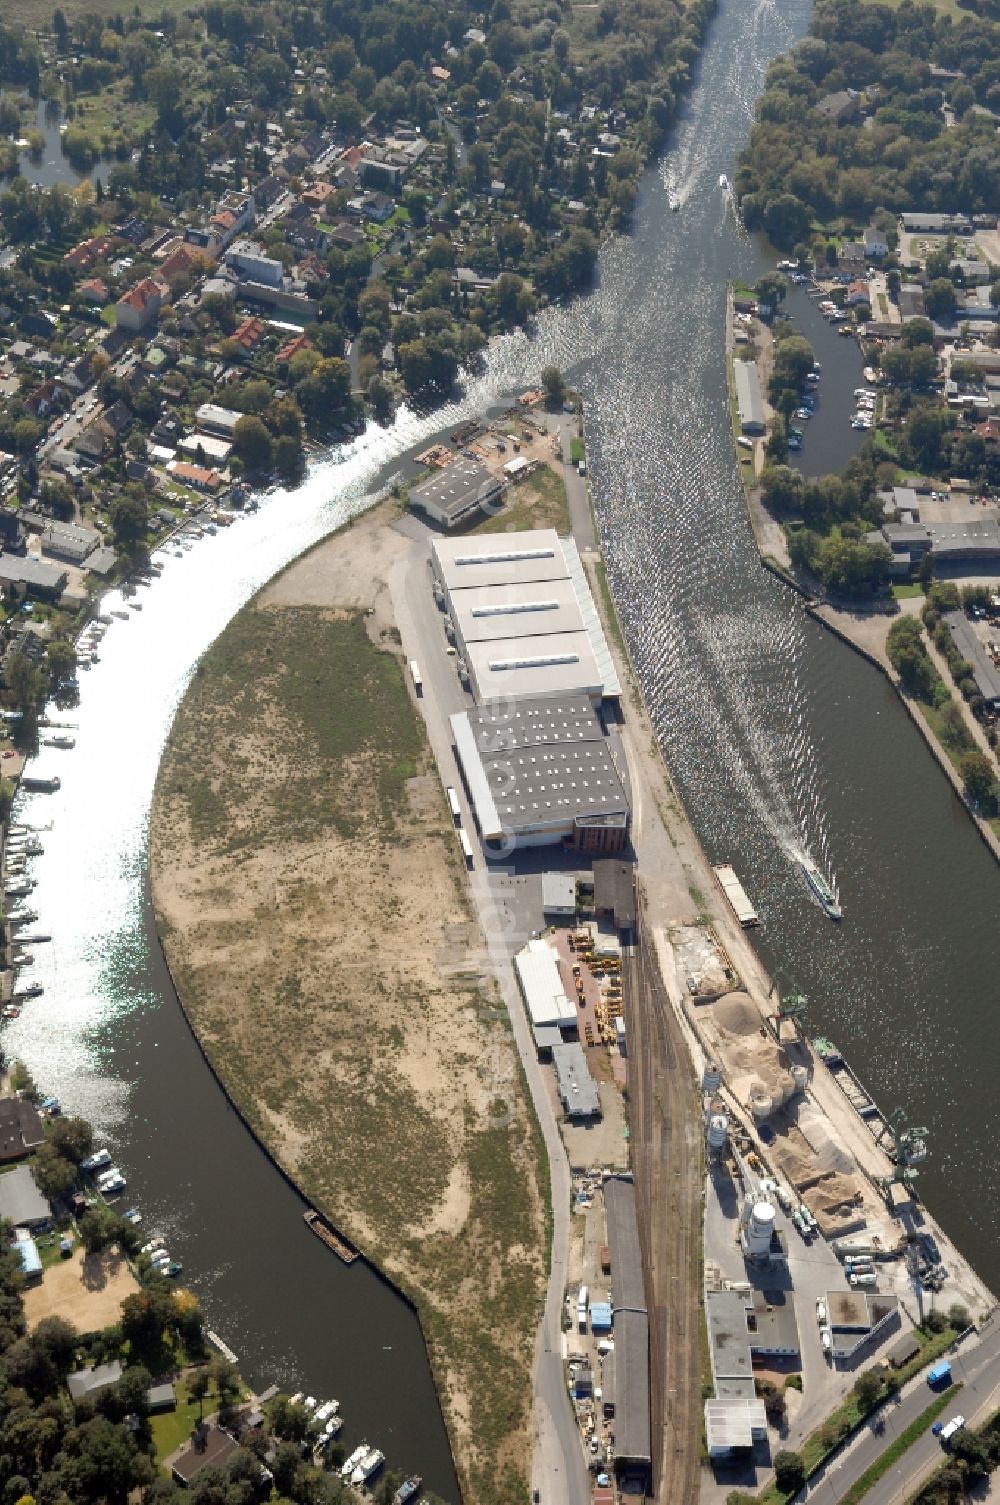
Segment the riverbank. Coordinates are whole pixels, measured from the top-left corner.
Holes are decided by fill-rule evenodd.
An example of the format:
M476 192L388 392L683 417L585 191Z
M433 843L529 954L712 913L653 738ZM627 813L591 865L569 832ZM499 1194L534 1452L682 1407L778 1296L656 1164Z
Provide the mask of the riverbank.
M186 1009L215 1069L264 1143L313 1203L414 1299L420 1315L466 1499L489 1501L526 1484L527 1410L532 1345L544 1267L547 1182L505 1030L483 1022L483 1001L462 963L477 945L449 812L429 762L421 724L407 696L385 576L409 546L390 501L310 551L267 586L233 621L207 656L176 719L159 778L152 817L152 888L164 945ZM495 1126L482 1065L486 1055L503 1069L513 1117Z
M993 857L1000 862L1000 840L991 822L977 813L967 798L957 766L917 703L907 694L886 653L886 637L897 614L881 609L854 608L816 599L794 570L788 548L786 529L766 506L757 478L764 466L763 440L755 440L751 458L739 448L740 427L733 380L734 336L737 325L732 284L727 291L725 344L727 379L735 454L739 464L751 529L761 565L806 601L806 609L812 617L886 675ZM756 364L762 392L766 392L770 333L758 323L753 324L751 355ZM903 603L903 609L914 609L923 603L923 596ZM772 409L765 403L767 420L772 416ZM944 683L950 687L950 676L944 673Z

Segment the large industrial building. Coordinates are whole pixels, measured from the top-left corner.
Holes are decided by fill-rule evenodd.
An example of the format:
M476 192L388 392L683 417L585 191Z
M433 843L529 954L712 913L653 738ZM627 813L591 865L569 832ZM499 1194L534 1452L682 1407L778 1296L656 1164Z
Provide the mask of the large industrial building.
M447 615L447 632L456 645L477 704L500 697L524 698L572 693L584 694L595 704L620 697L621 687L575 543L571 538L561 539L553 529L432 541L431 560L436 599Z
M611 1260L614 1340L615 1470L619 1480L641 1487L649 1484L652 1466L650 1397L649 1334L634 1185L631 1177L613 1176L606 1179L603 1186Z
M619 852L627 845L630 805L609 739L588 696L581 694L558 694L546 699L512 699L451 716L453 742L482 840L504 842L516 847L562 843L580 851Z

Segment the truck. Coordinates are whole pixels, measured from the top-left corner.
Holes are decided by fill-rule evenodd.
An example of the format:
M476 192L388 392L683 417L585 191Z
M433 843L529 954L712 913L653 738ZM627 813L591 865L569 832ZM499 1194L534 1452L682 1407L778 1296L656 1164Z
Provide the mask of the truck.
M943 1424L938 1422L933 1425L932 1432L936 1435L943 1446L947 1447L956 1433L965 1426L965 1417L958 1413L949 1421Z
M446 786L446 793L451 813L454 821L457 826L461 821L461 811L456 791L453 786Z
M422 695L422 679L418 663L414 658L409 661L409 671L415 692L418 697Z
M588 1298L589 1294L587 1285L582 1285L579 1290L577 1302L577 1315L578 1327L581 1332L586 1332L587 1326Z
M937 1363L927 1373L927 1384L932 1387L948 1385L951 1381L952 1375L952 1369L950 1361L944 1360Z
M472 845L465 830L460 828L458 832L461 847L466 866L469 870L473 867L474 855Z
M848 1279L849 1283L852 1288L873 1289L877 1287L877 1277L874 1272L849 1273Z

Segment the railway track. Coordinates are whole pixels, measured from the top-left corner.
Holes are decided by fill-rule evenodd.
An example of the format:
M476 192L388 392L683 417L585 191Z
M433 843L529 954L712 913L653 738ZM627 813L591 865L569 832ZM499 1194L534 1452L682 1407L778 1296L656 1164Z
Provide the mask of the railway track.
M701 1416L700 1329L702 1210L702 1132L692 1064L660 973L645 918L643 897L640 891L638 938L626 957L624 994L630 1059L629 1076L630 1126L640 1238L644 1264L650 1339L650 1379L653 1498L664 1505L697 1505L699 1490Z

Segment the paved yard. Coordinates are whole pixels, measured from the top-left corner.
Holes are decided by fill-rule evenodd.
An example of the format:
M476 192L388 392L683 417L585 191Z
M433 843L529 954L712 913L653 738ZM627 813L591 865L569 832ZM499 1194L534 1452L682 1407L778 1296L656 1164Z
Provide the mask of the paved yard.
M114 1253L87 1256L78 1248L71 1258L46 1270L42 1282L25 1290L23 1299L28 1326L31 1331L46 1317L59 1316L71 1322L82 1333L96 1331L118 1322L122 1300L140 1289L124 1258Z

